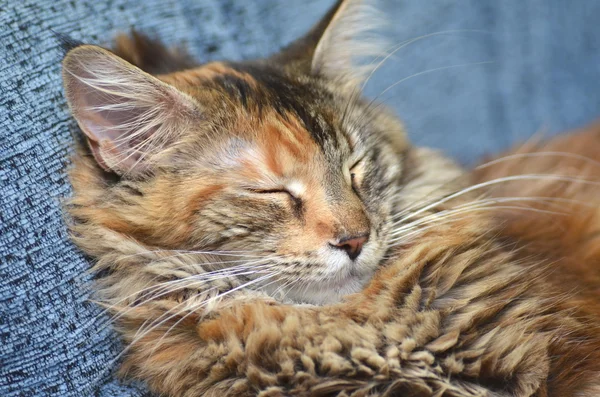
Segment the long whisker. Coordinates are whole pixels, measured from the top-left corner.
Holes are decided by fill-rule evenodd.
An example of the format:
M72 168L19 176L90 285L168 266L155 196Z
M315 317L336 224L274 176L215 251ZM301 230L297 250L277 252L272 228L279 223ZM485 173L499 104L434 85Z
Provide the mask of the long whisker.
M420 36L410 39L405 40L401 42L396 46L391 48L390 50L381 60L371 71L365 80L360 89L363 90L370 79L379 68L395 54L400 50L412 44L421 40L435 36L452 34L455 33L480 33L489 34L490 32L482 30L468 29L460 29L456 30L452 30L440 31ZM377 57L375 61L380 58L382 57Z
M390 239L391 247L398 245L400 243L404 243L407 241L407 237L418 235L429 229L445 224L457 221L457 220L468 219L468 216L458 217L454 217L454 215L461 214L469 214L473 212L484 211L491 211L499 209L517 210L556 215L566 215L566 213L536 209L527 207L513 206L491 206L487 207L470 208L467 210L462 210L446 214L448 216L441 217L437 219L429 219L428 221L420 223L422 225L430 224L438 220L436 224L424 227L414 228L402 230L407 233L395 233L394 238Z
M207 272L195 274L188 276L182 276L183 278L188 277L196 277L210 274L218 271L229 270L234 270L259 261L252 261L248 263L242 259L239 260L231 261L208 262L201 264L194 263L175 267L171 264L169 264L169 270L173 271L176 270L186 268L190 270L195 271L194 267L198 265L211 266L243 262L239 265L226 267L222 269L215 270L212 272ZM149 292L158 286L153 285L133 293L113 303L116 305L128 299L145 292ZM159 278L166 276L163 274L157 274L147 282L152 282ZM180 277L179 279L168 281L164 283L176 283L182 280ZM146 270L149 274L154 269L150 267ZM182 271L181 274L189 274L189 271ZM172 273L169 275L176 275L176 273Z
M137 306L151 300L154 300L174 292L185 289L190 287L189 282L194 281L199 287L198 281L203 283L236 276L243 276L258 273L268 265L260 263L269 260L274 257L281 258L281 256L267 256L257 260L243 263L239 265L219 269L209 272L194 274L174 280L163 282L159 284L150 286L141 290L135 292L117 302L114 302L109 306L99 315L96 318L100 316L116 309L119 304L135 297L148 294L153 294L146 301L142 301L125 311L121 311L116 315L108 320L106 324L100 328L99 332L118 319L127 314ZM213 265L227 263L228 261L207 263ZM240 262L241 260L231 261L234 262ZM160 276L155 276L154 279Z
M591 207L591 205L580 200L556 197L534 196L528 197L511 197L489 198L461 204L454 207L451 209L456 209L467 208L475 204L479 205L486 204L491 204L511 202L521 202L548 203L552 204L557 203L563 203L576 204L588 207ZM395 224L403 224L404 218L393 222ZM430 216L435 216L446 212L447 210L431 214Z
M430 219L436 219L441 215L458 210L462 210L472 208L476 208L485 205L512 202L544 202L553 204L556 203L565 203L576 204L589 207L592 206L579 200L551 197L502 197L500 198L491 198L465 203L449 209L434 213L407 224L403 224L402 220L394 222L394 225L404 225L399 229L395 229L394 233L404 228L410 227L423 220ZM522 208L529 208L534 211L534 208L526 207ZM493 208L501 208L499 205Z
M162 291L145 300L140 301L135 305L126 310L120 312L116 315L109 319L106 326L123 317L140 305L173 293L182 290L199 286L205 283L234 276L243 276L258 273L269 265L263 264L256 265L256 263L264 262L264 260L249 263L232 268L221 269L213 272L190 276L185 278L169 281L147 288L130 295L130 298L140 294L146 291L146 293ZM106 308L105 311L114 311L117 307L118 302ZM119 302L123 302L124 299Z
M143 256L151 254L167 252L175 254L160 258L168 258L175 257L188 254L205 255L224 256L231 257L240 257L245 258L252 257L246 253L258 254L265 253L258 250L237 251L239 250L231 251L209 251L187 250L181 250L171 249L169 250L150 250L134 254L123 256L123 258L130 258L138 256ZM253 257L261 257L260 255L256 255Z
M524 202L545 202L553 204L556 203L574 203L590 207L591 206L578 200L550 197L508 197L506 198L494 198L481 200L460 205L452 209L435 213L406 224L399 228L393 230L390 236L395 237L407 231L414 229L418 226L438 221L448 216L445 215L459 214L463 212L467 212L474 209L481 209L485 208L494 209L511 209L528 210L532 212L556 214L557 215L564 215L567 213L539 209L527 207L489 206L491 204L523 201ZM401 224L401 222L397 222L394 224Z
M403 222L435 207L467 193L480 189L502 183L514 181L531 180L547 180L567 182L574 182L591 185L600 186L600 182L597 182L584 179L565 176L561 175L543 174L524 174L499 178L470 186L452 194L446 196L409 214L401 220Z
M526 153L510 155L485 163L477 167L476 169L483 169L497 163L514 159L529 157L558 156L568 158L578 159L595 164L600 164L600 163L590 158L572 153L564 152L539 152L537 153ZM398 218L408 213L422 204L418 201L415 201L398 213L393 216L394 218ZM442 185L433 189L429 192L423 195L420 199L424 199L432 195L449 184L455 182L457 179L464 178L464 175L453 179ZM541 174L547 177L551 178L551 174Z
M600 167L600 162L588 157L574 153L564 152L549 151L547 152L520 153L504 156L485 163L474 168L477 170L484 169L499 163L508 161L516 159L526 158L547 157L561 157L580 160L593 164Z
M376 100L387 92L393 88L406 81L419 76L432 73L439 71L470 66L477 66L481 65L492 64L496 61L480 61L478 62L470 62L439 67L433 68L428 69L420 72L415 73L409 76L403 78L397 81L390 85L374 98Z
M149 326L142 325L134 337L134 339L107 365L107 368L111 368L117 362L137 343L150 332L164 324L165 322L170 320L181 314L182 311L169 315L172 310L188 302L184 300L184 301L178 304L172 309L171 309L152 322ZM252 280L215 297L209 299L209 301L228 295L242 288L245 288L257 282L261 281L267 277L264 276L257 279ZM98 382L102 376L106 373L107 370L103 370L90 385L90 387ZM201 304L192 306L193 310L185 309L184 310L190 310L190 313L204 306ZM269 277L274 277L279 273L273 273ZM139 332L144 329L143 333ZM160 323L155 322L160 320ZM208 302L204 301L202 302L206 303Z
M455 30L450 30L434 32L402 41L396 45L389 48L388 52L380 55L374 58L370 65L372 65L376 62L378 62L365 79L361 86L357 86L349 97L343 112L342 120L346 120L346 117L350 110L353 104L355 104L369 81L379 68L383 65L395 54L400 50L418 41L435 36L465 33L475 33L488 34L492 33L489 31L473 29L457 29ZM365 116L368 116L373 107L374 99L366 107L367 111ZM359 127L365 117L361 117L358 122Z
M378 102L378 99L387 92L391 89L404 82L410 79L423 75L432 73L443 70L456 68L468 66L475 66L479 65L492 64L496 61L482 61L480 62L471 62L440 67L428 69L411 75L403 78L395 82L390 85L376 96L368 102L367 107L366 105L367 110L359 122L366 120L363 124L362 122L363 127L368 121L370 116L371 117L375 114L377 109L378 109L383 105L385 101Z
M199 281L189 283L186 287L191 288L197 285L201 285L204 281L205 280L197 280ZM236 291L241 287L239 286L236 287L231 289L227 291L220 295L218 296L225 296L229 294L234 291ZM242 286L245 286L253 284L256 280L260 280L261 278L260 276L258 279L254 279L242 284ZM265 264L266 268L268 269L273 267L275 265L271 264ZM210 303L210 298L209 300L201 301L204 303ZM139 333L143 330L138 330ZM267 273L270 274L272 273Z
M266 279L272 278L280 273L280 272L271 273L250 281L216 296L203 301L196 305L194 305L190 308L185 308L175 313L162 321L158 324L139 336L139 340L154 329L162 325L163 323L179 316L186 311L188 311L188 313L184 315L169 328L157 342L153 348L148 354L149 358L163 342L164 338L179 324L186 318L202 307L208 306L209 304L230 294ZM135 340L131 342L130 346L137 342Z
M544 196L526 196L524 197L507 197L489 198L474 202L475 203L500 203L516 201L548 203L552 204L557 203L564 203L577 204L589 207L593 207L588 203L584 202L580 200L567 198ZM460 208L465 207L470 205L472 203L464 203L453 208Z

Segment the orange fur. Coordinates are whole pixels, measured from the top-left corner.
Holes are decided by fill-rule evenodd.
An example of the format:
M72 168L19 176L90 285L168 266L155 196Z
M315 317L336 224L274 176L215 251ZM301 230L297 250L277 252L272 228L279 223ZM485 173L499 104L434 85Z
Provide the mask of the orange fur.
M548 278L555 290L570 294L577 308L600 318L600 124L595 124L585 129L541 143L531 142L509 153L520 157L500 162L475 172L477 180L484 181L500 177L527 174L540 174L562 176L575 179L575 181L558 181L550 179L535 181L513 181L491 191L494 197L522 196L527 197L546 197L570 201L528 203L529 207L541 210L567 212L558 216L534 212L520 213L500 211L498 215L505 224L504 233L526 245L524 254L537 255L553 261ZM536 153L550 153L541 157L522 156Z

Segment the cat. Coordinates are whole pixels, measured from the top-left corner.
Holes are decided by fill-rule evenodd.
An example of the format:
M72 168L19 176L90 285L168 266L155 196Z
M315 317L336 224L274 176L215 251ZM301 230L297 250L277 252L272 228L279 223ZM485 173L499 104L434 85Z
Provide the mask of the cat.
M185 53L173 51L138 33L119 37L113 51L91 45L72 45L62 64L66 100L86 140L75 153L71 174L74 196L67 208L72 240L97 263L96 297L114 316L114 325L127 345L120 374L145 381L152 391L171 396L302 396L595 396L600 395L600 198L599 127L548 143L530 144L468 172L438 152L410 145L398 117L384 107L361 96L361 89L373 70L359 67L360 58L385 51L356 42L369 29L368 4L354 0L340 0L310 32L270 58L243 62L213 62L197 66Z

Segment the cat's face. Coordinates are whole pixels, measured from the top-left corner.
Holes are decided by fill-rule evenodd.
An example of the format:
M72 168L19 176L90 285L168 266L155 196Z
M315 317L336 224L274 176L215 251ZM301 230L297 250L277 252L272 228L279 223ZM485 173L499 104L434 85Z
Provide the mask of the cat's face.
M98 166L113 176L102 188L104 203L95 209L97 222L154 249L218 252L236 265L242 258L255 269L243 275L250 279L265 278L255 286L298 302L327 303L360 289L377 268L389 246L391 217L402 169L402 156L406 146L399 122L379 107L361 99L355 82L334 67L327 58L336 52L324 47L315 49L310 50L311 67L291 49L287 57L256 63L212 63L197 68L154 77L99 47L84 46L73 49L64 61L65 90L73 113L87 137Z
M172 147L163 161L169 164L164 179L173 195L189 194L189 204L173 211L188 211L185 222L190 225L188 236L183 236L177 248L235 251L250 251L249 256L264 256L270 259L256 261L278 275L263 282L270 291L280 291L287 297L297 301L321 302L334 300L345 294L357 291L372 274L381 260L388 246L390 215L401 169L400 155L382 130L381 114L375 118L367 104L322 80L290 77L275 69L219 65L220 75L206 84L214 89L215 116L208 116ZM173 182L180 178L181 186L172 188ZM195 71L202 76L203 69Z

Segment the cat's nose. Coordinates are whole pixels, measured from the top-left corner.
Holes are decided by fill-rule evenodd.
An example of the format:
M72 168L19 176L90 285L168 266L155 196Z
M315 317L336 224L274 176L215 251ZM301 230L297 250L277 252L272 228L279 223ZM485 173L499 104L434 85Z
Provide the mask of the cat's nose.
M354 236L344 237L339 239L335 242L330 244L333 248L344 250L348 255L351 260L355 260L360 254L364 245L367 241L369 237L369 233L365 233L360 235Z

